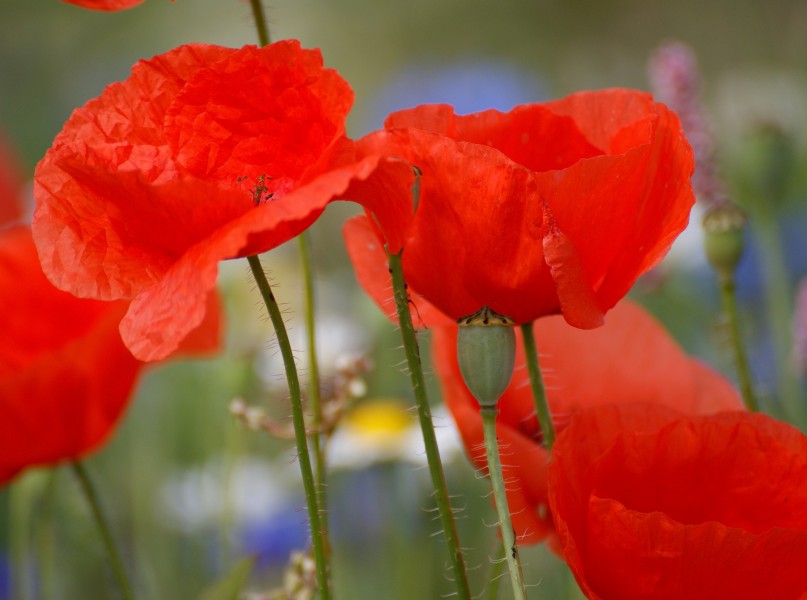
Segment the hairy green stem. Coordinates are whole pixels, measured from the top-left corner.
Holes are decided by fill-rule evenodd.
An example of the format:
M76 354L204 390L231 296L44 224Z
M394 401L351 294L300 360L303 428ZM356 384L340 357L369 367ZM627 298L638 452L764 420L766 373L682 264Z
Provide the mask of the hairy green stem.
M722 304L728 323L735 366L737 371L739 385L744 404L749 411L757 412L760 408L754 389L749 365L740 331L737 309L734 277L718 273L719 285Z
M483 423L484 443L486 451L489 477L493 491L505 555L508 566L515 600L526 600L526 591L514 531L512 525L506 494L496 432L496 421L499 410L495 407L480 407L480 413Z
M527 368L531 384L537 415L545 446L550 452L555 440L555 431L547 399L539 364L533 328L533 322L521 324L521 328Z
M319 430L322 422L322 413L319 384L319 371L316 350L315 307L313 279L307 233L303 232L297 237L303 272L305 304L305 316L309 363L309 391L310 407L312 412L314 432L311 436L312 449L315 457L316 473L315 485L316 491L316 501L320 523L316 529L321 537L319 544L324 555L317 561L318 569L321 563L327 575L330 549L327 520L326 475L326 463ZM267 46L271 41L262 0L250 0L260 45ZM330 596L329 587L319 581L323 600ZM313 547L317 555L317 542ZM254 273L256 267L250 262ZM312 531L315 523L312 519ZM272 294L267 283L267 290ZM291 389L291 379L288 385ZM287 365L287 378L289 369Z
M270 37L265 13L262 0L250 0L254 21L257 31L259 42L261 46L266 46L270 44Z
M500 552L500 558L496 559L490 559L493 561L488 579L488 587L484 597L488 600L497 600L499 596L499 591L502 572L503 567L506 563L505 552ZM496 548L500 550L504 549L499 542L497 535L496 544Z
M134 596L131 584L127 575L122 559L113 539L109 525L101 506L97 492L86 470L80 461L71 462L72 469L78 480L83 493L90 508L102 539L107 554L107 558L119 588L122 600L133 600Z
M457 594L461 600L470 600L471 596L466 574L465 561L459 542L446 482L438 448L428 401L417 339L409 308L409 299L403 274L401 254L387 254L392 278L393 290L400 328L425 448L431 478L442 527L448 546Z
M273 325L284 364L289 391L295 437L311 532L313 550L316 566L317 581L321 600L327 600L331 597L327 558L317 492L308 448L300 385L295 362L282 315L258 256L249 256L247 259Z

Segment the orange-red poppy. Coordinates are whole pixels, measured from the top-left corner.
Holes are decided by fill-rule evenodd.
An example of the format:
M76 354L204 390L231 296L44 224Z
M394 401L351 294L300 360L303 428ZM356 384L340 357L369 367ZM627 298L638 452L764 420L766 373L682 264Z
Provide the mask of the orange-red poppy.
M383 159L376 155L354 162L351 146L344 137L344 120L352 102L352 90L335 71L323 68L320 51L302 49L297 41L282 41L263 48L247 46L239 50L192 43L135 65L128 80L108 86L101 95L74 112L36 169L33 233L46 275L60 288L79 296L108 300L133 299L120 327L125 344L142 360L160 359L174 350L185 335L202 321L208 292L214 288L219 260L262 253L299 234L316 219L330 200L348 190L350 183L367 178ZM395 219L399 208L385 206L379 198L378 218L385 223ZM391 172L412 173L400 160L388 160Z
M624 300L610 312L603 327L589 331L572 328L559 316L538 320L534 327L549 404L556 430L561 432L575 414L592 406L645 402L673 408L684 414L708 414L725 410L742 410L742 402L737 392L727 380L685 353L655 319L634 303ZM513 525L521 543L538 543L553 531L553 517L547 507L547 473L550 457L543 444L518 329L516 366L512 381L498 403L497 431ZM455 419L467 452L476 466L484 470L487 465L479 406L464 384L456 359L457 326L452 325L434 328L433 359L445 401Z
M0 436L3 450L0 454L0 485L25 468L78 458L94 450L108 438L130 399L143 366L122 343L118 327L127 307L125 301L109 302L80 299L57 289L46 279L41 269L29 227L17 224L0 230L0 336ZM214 294L210 296L208 316L201 326L184 340L179 350L190 353L208 353L219 346L218 303Z
M687 223L694 198L690 183L694 159L675 115L648 95L634 90L615 89L576 94L558 101L517 107L507 114L493 110L460 117L447 105L428 105L392 114L383 129L356 142L359 153L394 155L412 163L420 172L416 212L407 230L402 260L409 287L455 321L485 306L520 323L562 312L568 322L584 329L601 325L604 315L628 291L638 276L659 262ZM361 249L349 239L354 263L362 269ZM379 228L379 239L383 244L384 228Z
M761 414L729 412L706 417L687 417L660 405L625 404L593 407L573 416L570 426L557 439L549 472L549 498L563 554L586 596L592 600L649 600L767 598L798 600L807 598L807 510L807 438L795 428Z

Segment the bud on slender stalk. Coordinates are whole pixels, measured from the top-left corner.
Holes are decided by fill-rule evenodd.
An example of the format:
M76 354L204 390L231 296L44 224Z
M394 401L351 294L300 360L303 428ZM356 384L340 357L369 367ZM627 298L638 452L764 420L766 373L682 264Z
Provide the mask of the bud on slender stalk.
M458 321L459 329L457 343L458 363L465 384L482 407L495 407L500 397L509 385L514 368L515 358L515 337L513 320L484 307L477 312Z
M721 203L710 208L703 218L704 244L706 255L710 263L721 277L732 277L742 255L744 247L744 231L746 223L746 218L744 214L738 207L731 203Z

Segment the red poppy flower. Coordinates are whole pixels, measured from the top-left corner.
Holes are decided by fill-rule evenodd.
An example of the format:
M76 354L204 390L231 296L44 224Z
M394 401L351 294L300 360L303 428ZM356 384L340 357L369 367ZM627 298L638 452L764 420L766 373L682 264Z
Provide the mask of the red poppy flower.
M521 106L506 114L493 110L466 116L455 115L451 106L424 106L390 115L384 131L373 133L357 142L360 152L400 156L421 170L417 210L406 237L403 266L408 285L455 321L486 306L521 323L561 311L570 324L586 329L601 325L604 315L630 288L637 277L657 263L686 225L694 198L689 181L694 159L675 115L643 92L615 89L577 94L555 102ZM351 254L358 271L366 267L361 252Z
M722 377L684 353L660 325L639 306L625 299L612 310L604 326L590 332L569 327L559 316L540 319L534 326L549 403L556 430L561 431L575 413L593 406L639 402L648 402L673 408L685 414L708 414L723 410L742 410L742 402L734 388ZM521 543L538 543L554 530L547 506L547 469L550 457L543 446L518 329L516 366L512 381L499 402L497 429L513 525ZM479 406L464 384L456 359L457 326L434 329L433 357L445 401L455 419L468 454L478 468L485 469L487 465Z
M550 469L550 502L565 558L587 597L593 600L649 600L767 598L798 600L807 598L807 509L807 438L796 429L765 415L737 412L704 417L686 417L657 405L596 406L573 417L570 426L557 437Z
M0 454L0 484L7 481L23 468L77 458L95 449L109 436L131 396L143 363L135 359L122 343L117 327L127 308L126 302L108 302L80 299L57 289L47 281L41 269L29 228L20 225L0 230L0 342L0 434L3 450ZM189 353L208 353L219 346L218 305L215 296L211 296L207 320L185 340L180 350Z
M60 288L79 296L110 300L129 297L133 300L120 328L125 343L142 361L164 357L203 319L206 295L215 285L219 260L262 253L299 234L317 218L328 202L358 180L366 179L383 160L376 155L352 162L352 150L343 137L344 120L353 99L349 86L335 71L323 68L319 51L301 49L296 41L283 41L263 48L247 47L237 50L209 45L189 44L135 65L128 80L108 86L100 96L74 112L35 171L34 236L46 275ZM395 220L399 208L378 204L379 222ZM390 173L411 173L411 168L399 160L388 160Z
M62 0L63 2L75 5L84 8L92 10L112 12L129 9L142 3L145 0Z

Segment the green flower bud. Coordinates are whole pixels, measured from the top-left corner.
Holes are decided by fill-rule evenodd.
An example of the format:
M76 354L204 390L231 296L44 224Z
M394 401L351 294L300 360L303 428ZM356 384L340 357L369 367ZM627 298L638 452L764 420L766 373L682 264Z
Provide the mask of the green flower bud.
M731 203L720 203L709 209L705 215L702 222L704 233L704 244L706 255L710 263L721 277L732 277L742 255L744 247L744 231L746 223L746 218L743 212L735 205Z
M459 329L457 341L457 353L459 366L464 382L481 406L489 408L495 407L500 397L509 385L514 368L515 356L515 344L514 323L512 319L493 312L488 307L484 307L477 312L458 321Z

